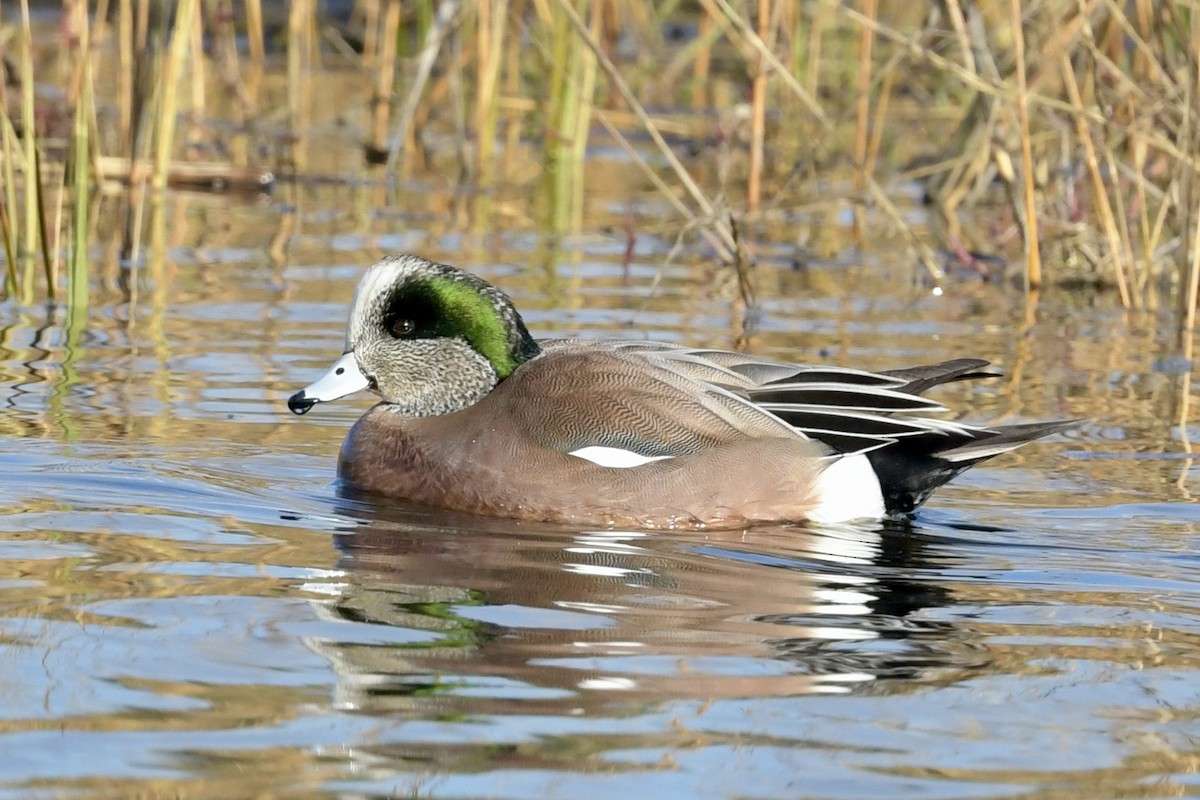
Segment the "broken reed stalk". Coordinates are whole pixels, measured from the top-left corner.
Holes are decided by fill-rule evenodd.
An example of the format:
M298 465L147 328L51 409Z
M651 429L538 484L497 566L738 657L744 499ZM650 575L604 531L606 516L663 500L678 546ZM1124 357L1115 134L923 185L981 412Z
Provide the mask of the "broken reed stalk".
M1010 0L1010 5L1016 78L1016 106L1021 146L1022 181L1025 224L1023 230L1025 236L1026 290L1041 288L1042 280L1042 270L1039 237L1039 224L1036 202L1036 191L1028 106L1028 96L1023 25L1020 0Z

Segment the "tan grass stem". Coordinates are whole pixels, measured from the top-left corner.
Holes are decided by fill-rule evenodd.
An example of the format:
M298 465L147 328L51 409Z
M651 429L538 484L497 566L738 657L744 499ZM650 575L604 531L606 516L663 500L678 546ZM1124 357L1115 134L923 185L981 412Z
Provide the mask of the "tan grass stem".
M1039 222L1036 201L1036 189L1029 118L1023 21L1020 0L1010 0L1010 5L1016 77L1016 106L1021 144L1022 181L1025 224L1023 230L1025 236L1026 290L1039 288L1042 283L1042 268L1039 235Z

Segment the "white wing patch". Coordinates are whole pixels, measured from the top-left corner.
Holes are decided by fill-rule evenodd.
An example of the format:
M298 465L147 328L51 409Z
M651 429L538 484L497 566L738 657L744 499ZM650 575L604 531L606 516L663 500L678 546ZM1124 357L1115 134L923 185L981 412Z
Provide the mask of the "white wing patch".
M588 446L571 452L569 454L592 462L602 467L627 468L636 467L652 462L665 459L672 456L647 456L631 451L619 448L600 446Z

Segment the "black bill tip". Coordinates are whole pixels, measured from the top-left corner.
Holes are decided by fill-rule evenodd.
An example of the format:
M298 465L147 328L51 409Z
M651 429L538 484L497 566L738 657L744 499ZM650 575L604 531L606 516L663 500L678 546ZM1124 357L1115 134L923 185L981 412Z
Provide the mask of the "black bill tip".
M288 398L288 408L294 413L298 415L303 415L313 407L318 401L312 398L306 397L304 389Z

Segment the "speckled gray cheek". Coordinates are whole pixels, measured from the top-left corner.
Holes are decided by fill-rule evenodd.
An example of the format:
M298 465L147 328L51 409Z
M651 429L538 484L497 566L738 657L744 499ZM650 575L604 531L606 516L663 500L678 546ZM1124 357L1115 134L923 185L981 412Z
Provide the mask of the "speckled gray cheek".
M490 363L463 340L450 338L406 340L377 339L360 344L355 353L366 374L375 380L379 394L393 411L412 416L440 415L460 410L477 402L495 388L498 379Z

